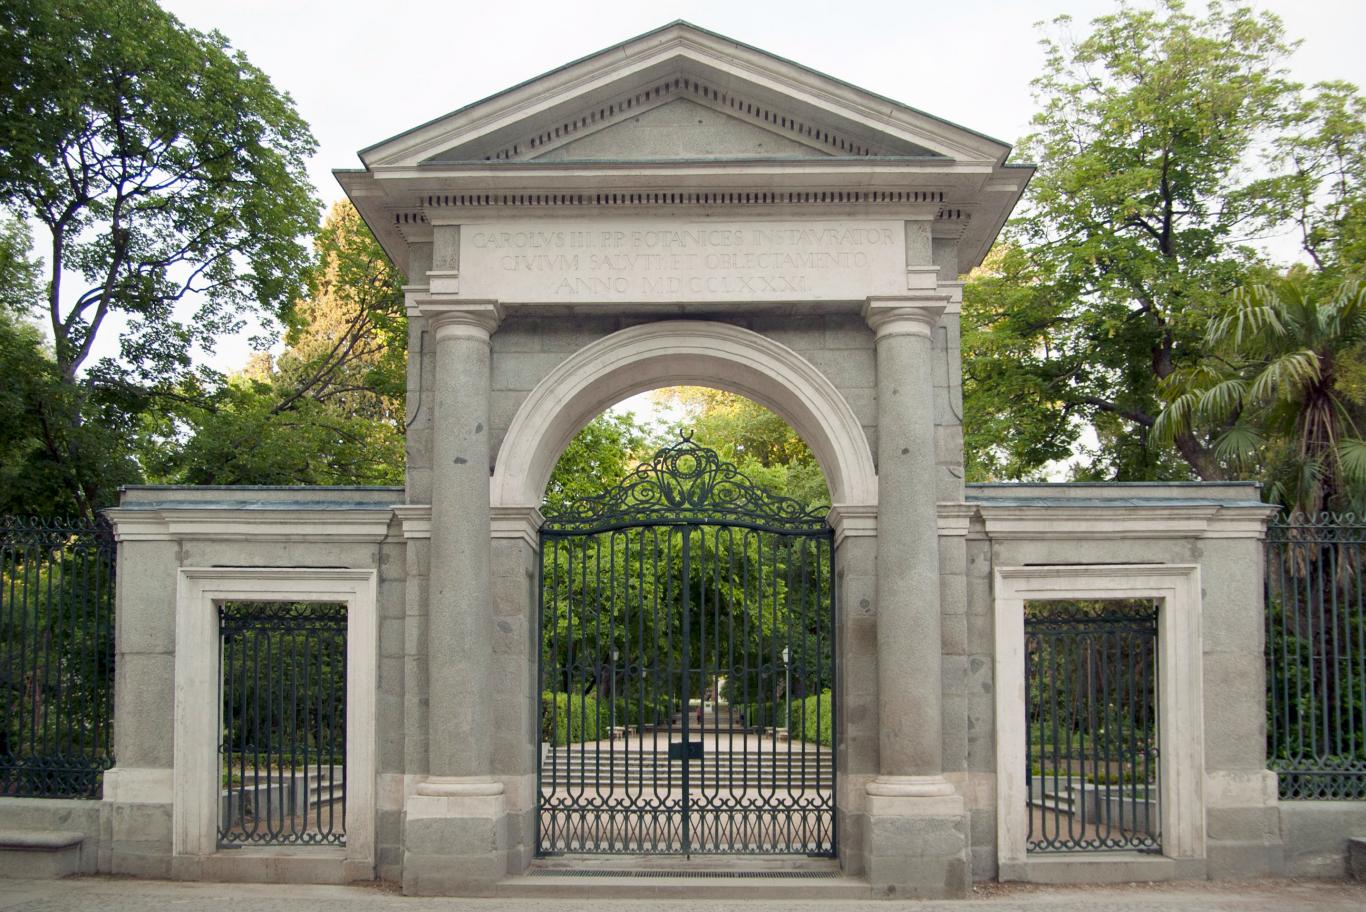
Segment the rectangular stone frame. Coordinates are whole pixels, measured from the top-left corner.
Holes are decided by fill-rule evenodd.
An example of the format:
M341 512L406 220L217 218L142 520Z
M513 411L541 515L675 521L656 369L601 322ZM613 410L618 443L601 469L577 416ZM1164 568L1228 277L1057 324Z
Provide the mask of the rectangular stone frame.
M323 872L325 880L373 879L376 860L376 704L378 661L377 571L367 569L265 568L181 568L178 575L176 621L174 747L173 871L176 876L201 877L230 872L233 879L261 879L235 867L239 860L265 870L264 858L278 857L287 866L292 859L333 869ZM218 746L219 657L217 604L232 600L344 602L347 608L347 744L346 847L265 847L221 852L217 844L219 791ZM264 879L290 879L285 871L270 871Z
M1159 601L1158 631L1159 767L1163 857L1179 863L1132 875L1138 880L1190 876L1189 863L1205 858L1204 744L1200 574L1198 565L1134 564L1000 567L994 573L996 715L997 851L1002 879L1054 879L1034 868L1077 861L1084 853L1040 857L1027 854L1027 724L1025 720L1024 605L1029 600L1151 598ZM1118 861L1120 856L1095 854L1096 858Z

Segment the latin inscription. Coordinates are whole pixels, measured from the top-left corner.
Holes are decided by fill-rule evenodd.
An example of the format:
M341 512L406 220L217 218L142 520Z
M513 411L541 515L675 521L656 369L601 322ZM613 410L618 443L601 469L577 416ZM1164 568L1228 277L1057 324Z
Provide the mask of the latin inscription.
M870 273L893 275L904 261L904 243L900 223L882 221L849 223L760 223L692 225L633 223L604 226L543 227L526 225L466 226L461 233L465 248L463 276L482 294L503 300L584 301L721 299L800 300L830 295L832 290L848 287L857 298L868 294Z

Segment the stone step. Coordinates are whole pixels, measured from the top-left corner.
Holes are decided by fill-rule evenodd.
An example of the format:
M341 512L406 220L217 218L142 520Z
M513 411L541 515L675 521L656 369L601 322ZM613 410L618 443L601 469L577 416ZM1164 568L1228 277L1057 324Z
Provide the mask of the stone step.
M747 899L806 900L828 903L844 900L876 898L867 880L842 876L836 860L801 856L681 856L653 854L649 855L578 855L537 859L525 875L506 878L498 884L495 895L500 897L554 900L565 898L638 900L679 899L717 903Z
M8 830L0 830L0 877L47 878L68 877L81 871L81 849L85 836L80 832L39 830Z
M656 876L587 876L542 874L505 879L497 884L494 895L501 898L539 899L549 901L568 899L656 900L675 899L702 903L741 900L806 900L827 903L838 901L881 898L866 880L851 878L816 879L796 876L766 875L762 877Z

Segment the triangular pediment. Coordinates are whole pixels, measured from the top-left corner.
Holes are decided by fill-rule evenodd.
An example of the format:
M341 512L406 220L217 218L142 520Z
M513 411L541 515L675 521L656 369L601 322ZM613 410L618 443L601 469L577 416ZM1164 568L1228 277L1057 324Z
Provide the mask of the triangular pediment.
M967 269L980 262L1023 191L1033 168L1007 163L1008 144L686 22L676 22L565 65L360 151L364 169L336 171L337 177L390 256L405 270L411 244L431 244L433 213L447 223L474 214L560 211L580 213L671 206L707 213L772 211L886 213L895 218L934 218L934 237L957 238L959 264Z
M818 158L834 154L816 144L804 142L761 127L686 98L677 98L625 117L620 121L528 156L535 161L630 161Z
M835 158L939 158L960 161L1003 161L1008 145L686 23L676 23L565 66L361 151L367 168L405 168L479 162L516 162Z

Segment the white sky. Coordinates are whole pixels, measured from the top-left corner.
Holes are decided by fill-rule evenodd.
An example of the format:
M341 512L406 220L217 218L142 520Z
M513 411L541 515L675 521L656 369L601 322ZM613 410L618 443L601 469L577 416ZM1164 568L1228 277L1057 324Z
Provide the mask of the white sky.
M331 0L160 0L162 6L196 29L218 29L280 88L291 94L320 144L309 170L323 200L329 204L342 196L330 170L359 166L357 150L570 61L681 18L1011 143L1026 131L1033 108L1029 84L1043 64L1034 22L1067 13L1080 23L1115 9L1116 0L954 0L948 3L865 0L850 6L831 0L701 0L683 4L643 0L584 3L514 0L510 2ZM1333 78L1366 85L1366 57L1360 46L1366 31L1366 0L1259 0L1252 5L1281 15L1290 35L1305 42L1289 64L1293 77L1306 82ZM226 371L241 365L249 352L244 339L222 343L210 363Z

